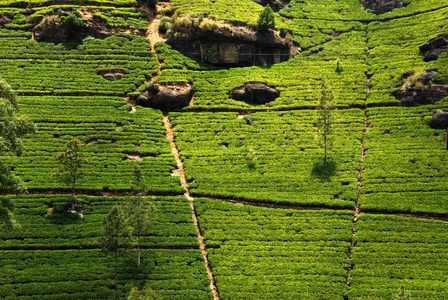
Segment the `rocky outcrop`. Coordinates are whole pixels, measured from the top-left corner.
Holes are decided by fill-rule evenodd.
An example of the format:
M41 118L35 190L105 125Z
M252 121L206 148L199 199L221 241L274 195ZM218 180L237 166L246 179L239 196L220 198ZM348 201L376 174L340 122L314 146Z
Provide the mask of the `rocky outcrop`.
M281 1L273 0L251 0L263 6L265 6L269 5L272 9L273 11L277 12L284 8L289 4L290 0L279 0Z
M438 129L447 129L448 127L448 113L446 112L440 112L435 114L434 114L429 124L431 128Z
M291 45L287 43L284 39L277 37L271 32L264 34L257 32L233 32L226 30L219 30L215 31L211 30L194 29L190 39L176 38L171 38L167 41L174 49L195 60L204 62L215 65L230 67L244 67L258 65L269 65L279 63L288 60L291 56Z
M368 9L372 11L373 13L377 14L381 14L392 11L397 8L399 8L403 7L403 0L364 0L362 4L364 9Z
M54 43L56 44L69 42L74 39L73 35L70 31L56 23L52 23L51 25L47 24L40 24L35 27L33 31L34 35L34 39L39 42ZM107 37L112 36L111 32L106 31L99 27L86 27L82 32L78 33L79 38L83 38L89 36L96 38L103 39Z
M105 79L111 81L116 81L121 79L126 75L121 71L116 71L110 70L112 71L105 71L99 72L99 76L100 75Z
M411 80L408 78L403 79L405 83L401 88L401 89L393 94L396 98L402 102L402 106L416 106L429 104L433 104L438 101L448 96L448 86L441 84L433 84L433 78L439 73L435 70L431 70L418 77L417 79Z
M229 92L229 97L235 100L243 101L255 104L265 104L274 100L281 94L275 89L263 83L257 82L249 82L245 86L236 88Z
M424 61L428 62L431 61L437 60L439 55L448 50L448 43L445 37L441 36L436 38L432 39L423 45L419 47L419 49L425 56Z
M194 91L193 87L187 83L171 83L173 84L158 85L158 91L147 91L138 96L136 100L136 104L141 106L150 107L162 110L178 109L183 107L188 106L192 98Z
M12 19L9 18L5 15L1 17L0 20L0 26L3 26L12 22Z
M415 87L402 91L401 90L393 94L395 97L402 102L402 106L410 107L411 106L417 106L429 104L433 104L438 101L448 96L448 87L441 85L435 85L430 88L417 88Z

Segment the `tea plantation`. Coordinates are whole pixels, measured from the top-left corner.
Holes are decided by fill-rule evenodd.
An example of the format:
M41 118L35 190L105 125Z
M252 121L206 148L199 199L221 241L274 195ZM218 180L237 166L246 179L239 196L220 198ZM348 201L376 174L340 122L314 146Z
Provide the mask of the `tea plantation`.
M188 0L154 1L126 0L20 0L0 0L0 78L5 80L17 94L21 113L30 117L38 131L22 137L24 153L20 156L5 152L0 138L0 150L12 173L21 178L28 192L19 196L9 192L1 181L0 207L12 202L17 229L0 226L0 299L132 299L131 289L151 290L155 299L392 299L402 291L413 299L447 299L448 293L448 163L447 130L430 127L433 114L448 111L448 2L437 0L404 0L397 8L381 14L364 8L360 0L292 0L275 14L275 38L284 35L294 50L289 60L277 64L243 67L213 65L187 57L165 39L178 37L170 28L166 36L152 30L164 15L172 23L188 20L183 26L193 34L203 21L224 27L206 30L206 34L235 27L246 35L256 34L257 20L264 7L252 0ZM109 213L117 204L122 205L135 190L136 165L140 166L146 185L143 199L152 202L157 212L154 223L139 236L139 250L134 246L115 259L102 250L103 227ZM195 89L189 105L167 110L135 105L155 84L162 87L188 83ZM72 211L72 188L58 179L58 154L67 150L67 141L76 139L83 143L83 176L76 180L76 208ZM328 159L324 163L324 149L316 137L318 132L316 115L324 79L335 99L332 144L328 144ZM38 41L40 27L53 25L60 30L68 18L76 19L80 32L71 32L72 37L87 31L89 35L62 42ZM278 92L278 97L266 103L256 103L229 96L236 90L246 90L249 83L262 83ZM429 49L437 52L434 58L420 46L437 39L446 43ZM0 89L1 111L7 111Z

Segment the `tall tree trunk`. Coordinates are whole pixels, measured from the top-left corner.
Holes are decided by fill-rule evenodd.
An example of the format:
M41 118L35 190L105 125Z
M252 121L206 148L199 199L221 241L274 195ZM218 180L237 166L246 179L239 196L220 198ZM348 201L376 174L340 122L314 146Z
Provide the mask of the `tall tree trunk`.
M327 164L327 136L325 132L324 134L324 165L326 168Z
M118 258L116 253L115 258L115 300L118 300Z
M137 239L138 254L138 267L140 267L140 253L139 240L139 236L138 234Z
M73 179L72 194L72 210L75 210L75 197L76 183L76 179L75 175Z
M445 140L446 148L448 151L448 129L447 127L446 135L445 136Z

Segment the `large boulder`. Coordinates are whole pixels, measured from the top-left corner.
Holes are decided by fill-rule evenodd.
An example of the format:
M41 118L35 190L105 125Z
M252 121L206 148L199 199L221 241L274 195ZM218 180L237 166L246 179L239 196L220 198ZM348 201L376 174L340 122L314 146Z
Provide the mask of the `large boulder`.
M420 46L419 49L422 52L426 52L434 49L443 47L448 45L448 43L446 39L442 36L432 39L423 45Z
M249 82L245 86L236 88L230 91L229 95L231 99L257 104L265 104L274 100L281 94L275 89L263 83L259 82Z
M442 36L432 39L423 45L420 46L419 49L425 56L424 61L426 62L433 61L438 59L439 55L448 50L448 41Z
M199 28L193 28L191 38L172 37L166 42L176 50L193 59L215 65L229 67L244 67L258 65L269 65L286 61L293 56L292 45L290 40L278 36L271 32L263 33L252 31L246 31L239 29L225 30L227 29L207 30Z
M277 12L282 9L286 7L289 4L290 0L279 0L281 1L275 0L251 0L263 6L265 6L269 5L273 10L273 11Z
M363 5L364 9L370 9L373 13L377 14L381 14L392 11L397 8L399 8L403 7L403 0L365 0L362 5Z
M440 112L435 114L434 114L429 124L431 128L438 129L447 129L448 127L448 113L446 112Z
M426 73L426 74L422 76L417 79L417 82L419 82L425 85L429 83L430 83L431 79L438 74L438 72L433 70Z
M166 85L158 85L158 92L151 92L147 91L139 95L136 100L136 104L141 106L150 107L162 110L178 109L183 107L188 106L192 98L194 91L193 87L187 83L174 83Z
M49 26L41 24L41 25L36 26L34 29L34 39L39 42L54 43L56 44L63 43L70 41L70 32L61 26Z
M404 91L399 91L394 94L396 98L402 102L402 106L408 107L432 104L448 96L448 88L444 86L435 86L431 88L410 88Z

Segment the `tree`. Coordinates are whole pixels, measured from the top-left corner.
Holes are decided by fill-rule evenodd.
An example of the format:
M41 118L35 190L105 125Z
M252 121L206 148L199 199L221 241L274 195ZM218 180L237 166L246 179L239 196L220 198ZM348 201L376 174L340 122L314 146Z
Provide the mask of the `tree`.
M154 204L143 197L146 194L147 188L141 168L138 164L134 164L133 178L132 183L132 188L136 196L128 196L127 202L124 209L129 224L132 228L137 238L138 260L138 267L140 267L141 260L140 255L140 236L146 232L155 220L157 212Z
M100 238L100 243L103 251L109 255L113 256L115 263L115 299L118 299L118 261L119 257L126 253L131 245L131 235L132 229L128 225L124 216L122 209L119 205L115 205L108 214L106 218L103 222L102 235Z
M270 29L275 29L275 16L273 10L267 5L261 13L260 12L259 18L257 22L257 29L260 31L267 31Z
M149 287L145 288L143 292L139 292L138 288L137 287L133 287L130 294L127 298L127 300L163 300L163 297L154 291Z
M16 95L7 82L0 78L0 183L2 192L7 192L14 193L18 195L26 191L19 177L13 175L3 157L6 154L11 154L17 156L21 156L23 152L23 146L21 137L27 134L36 132L36 128L33 122L26 116L17 114L19 110L19 103ZM12 212L12 201L4 199L0 204L0 223L10 229L13 229L16 225Z
M321 85L321 92L316 110L315 121L317 128L317 139L319 140L319 144L324 148L324 166L327 167L327 149L331 148L333 142L334 116L335 106L334 95L325 79L323 79Z
M411 299L411 295L410 292L407 291L406 292L404 283L402 283L400 290L398 294L394 294L393 296L394 300L409 300Z
M57 177L61 182L67 185L71 189L72 193L72 210L76 209L75 208L75 199L76 183L78 179L82 177L86 173L82 167L86 162L87 160L81 156L83 149L85 146L82 142L76 139L72 139L67 142L67 150L58 154L57 159L59 163L59 171L53 175Z

